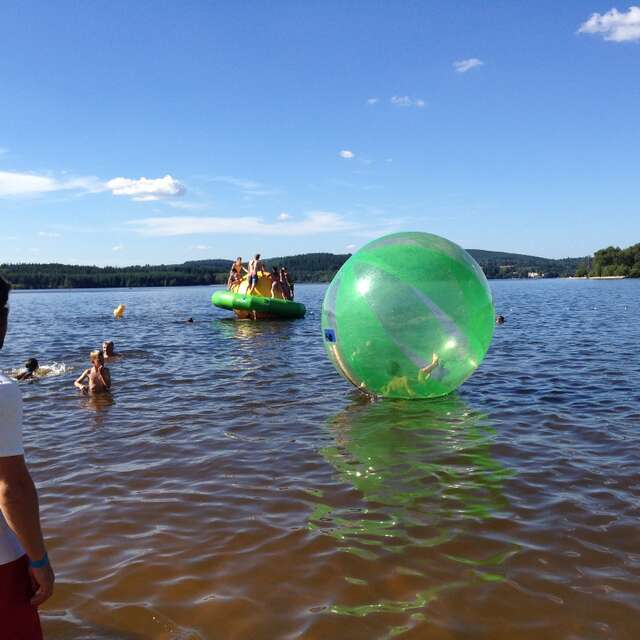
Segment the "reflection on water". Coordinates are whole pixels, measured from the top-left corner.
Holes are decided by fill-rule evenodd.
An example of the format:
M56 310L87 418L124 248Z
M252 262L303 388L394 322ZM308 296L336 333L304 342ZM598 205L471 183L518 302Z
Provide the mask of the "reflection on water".
M111 393L101 393L95 394L89 393L80 397L80 402L82 403L82 407L93 411L97 414L99 414L106 411L116 403Z
M211 328L213 332L226 339L252 340L257 339L262 342L286 336L290 332L291 326L291 321L275 320L268 320L256 321L245 319L230 318L217 319L211 322Z
M362 505L331 505L319 502L310 517L310 528L330 535L340 542L339 550L374 563L395 554L416 559L409 567L397 566L399 572L424 580L425 587L417 591L414 598L403 600L381 599L371 603L367 577L371 569L366 567L362 576L350 575L345 579L353 585L360 585L362 602L355 604L352 592L350 604L336 604L330 609L334 613L360 616L382 612L407 612L421 610L443 590L450 590L474 580L498 581L503 579L500 568L503 562L518 551L514 544L503 544L488 557L474 557L471 549L453 552L457 547L455 540L476 523L508 511L508 502L502 492L502 485L513 473L492 457L490 449L494 432L486 415L472 410L456 395L432 401L355 401L327 422L335 443L321 449L322 456L336 469L342 480L351 484L363 497ZM445 565L455 564L445 580L433 581L434 562L436 558L443 572ZM419 549L427 550L428 561L420 562Z

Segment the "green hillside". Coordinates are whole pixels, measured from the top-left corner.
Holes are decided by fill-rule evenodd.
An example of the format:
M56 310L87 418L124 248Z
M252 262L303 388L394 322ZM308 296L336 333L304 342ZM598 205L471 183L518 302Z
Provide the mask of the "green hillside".
M24 263L18 264L0 264L0 272L13 283L16 288L40 289L57 288L89 288L204 285L224 284L232 261L218 259L187 261L183 264L116 267L102 267L77 265ZM558 260L520 254L471 249L469 253L476 259L489 278L521 278L532 272L542 273L546 277L553 277L574 275L581 264L590 267L590 258L568 258ZM267 259L265 263L269 266L278 265L287 267L296 282L328 282L348 258L349 254L313 253Z

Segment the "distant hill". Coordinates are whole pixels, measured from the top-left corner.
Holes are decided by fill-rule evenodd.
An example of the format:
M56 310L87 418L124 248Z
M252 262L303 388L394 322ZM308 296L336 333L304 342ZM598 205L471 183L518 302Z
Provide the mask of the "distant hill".
M40 264L36 263L0 264L0 272L17 288L39 289L56 288L87 288L207 285L225 284L232 261L219 259L206 259L170 265L153 265L118 267L104 267L73 265L66 265L58 263ZM476 259L489 278L525 278L529 272L536 272L546 277L573 276L579 268L590 268L590 258L567 258L558 260L520 254L471 249L469 253ZM296 282L328 282L351 254L311 253L266 259L265 264L286 266Z
M590 258L571 258L553 259L514 253L469 249L468 251L481 266L488 278L526 278L529 273L537 273L545 277L560 277L573 276L580 265L590 260Z

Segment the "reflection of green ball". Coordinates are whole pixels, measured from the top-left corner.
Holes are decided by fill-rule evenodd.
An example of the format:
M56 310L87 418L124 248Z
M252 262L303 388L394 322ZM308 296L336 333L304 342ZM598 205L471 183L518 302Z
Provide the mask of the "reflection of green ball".
M327 353L340 373L362 391L377 396L403 398L430 398L445 395L457 388L481 363L490 345L494 327L494 309L488 283L478 264L459 246L439 236L415 232L394 234L380 238L364 246L343 265L326 292L322 312L322 330Z

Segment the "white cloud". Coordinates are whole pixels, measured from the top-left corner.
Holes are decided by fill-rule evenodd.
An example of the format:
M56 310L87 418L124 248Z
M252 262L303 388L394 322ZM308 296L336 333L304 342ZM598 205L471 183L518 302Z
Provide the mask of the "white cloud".
M99 192L105 188L96 177L74 177L63 179L48 175L40 175L32 173L0 171L0 197L7 196L35 196L46 193L64 190L76 190L88 192Z
M413 98L406 96L391 96L390 102L394 105L400 107L413 107L422 108L426 105L425 101L419 98Z
M117 252L123 251L125 248L125 246L121 244L119 244L112 247L112 251Z
M185 193L185 189L183 185L168 174L161 178L150 179L142 177L138 179L134 179L119 177L109 180L106 184L107 188L116 196L127 196L136 201L153 201L169 197L181 196Z
M201 244L197 245L191 246L192 250L201 251L206 251L210 249L210 247L206 245Z
M287 221L269 223L258 217L152 217L134 220L127 222L139 233L149 236L175 236L197 234L240 235L289 236L297 236L314 235L320 233L333 233L356 229L360 226L348 221L338 213L319 211L314 211L308 213L303 220L293 222Z
M185 210L195 210L207 208L207 204L201 203L176 201L169 200L166 202L170 207Z
M291 215L285 212L281 212L277 217L277 220L280 221L286 221L290 219L291 219Z
M238 188L244 192L247 196L265 196L276 195L280 193L280 191L267 186L257 181L229 176L216 176L210 179L213 181L227 184Z
M356 245L354 244L350 244L346 246L346 249L350 252L352 252L356 247Z
M42 237L51 238L60 238L62 234L55 232L50 232L40 231L39 233L38 231L38 236Z
M378 103L379 102L379 98L375 97L372 97L367 99L367 104L370 105L374 105Z
M338 155L342 158L347 159L353 159L355 156L354 152L350 150L344 149L346 150L341 150Z
M63 188L59 182L53 178L46 176L42 176L26 173L20 173L0 171L0 196L31 195L42 193L55 191Z
M453 64L455 71L459 73L464 73L472 69L483 65L485 63L477 58L463 59L465 60L455 61Z
M620 42L640 40L640 6L631 6L626 13L622 13L614 8L604 14L593 13L589 19L580 25L578 33L601 34L606 41Z

